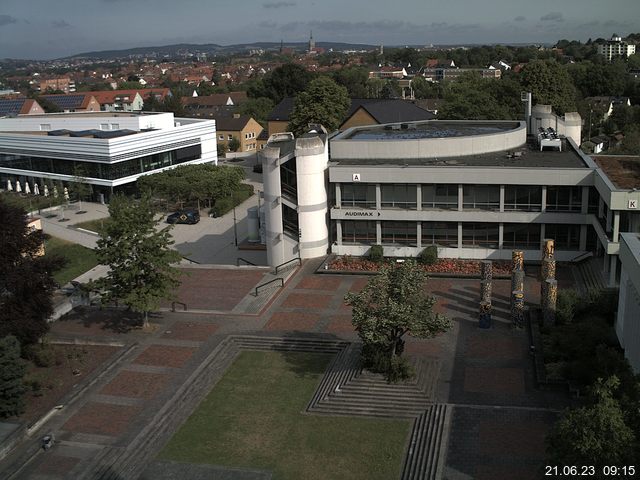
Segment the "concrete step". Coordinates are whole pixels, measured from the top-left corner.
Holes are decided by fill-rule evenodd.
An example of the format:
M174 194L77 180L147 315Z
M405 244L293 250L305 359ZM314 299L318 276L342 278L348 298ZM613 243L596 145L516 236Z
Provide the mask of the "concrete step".
M433 480L441 478L445 462L446 444L446 435L451 413L450 408L445 403L432 406L421 414L414 423L409 447L401 480L420 480L424 479Z

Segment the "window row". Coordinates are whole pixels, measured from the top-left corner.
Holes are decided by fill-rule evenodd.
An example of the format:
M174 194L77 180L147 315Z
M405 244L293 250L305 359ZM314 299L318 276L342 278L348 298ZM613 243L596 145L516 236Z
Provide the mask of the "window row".
M504 223L503 228L503 241L502 248L539 249L541 244L541 224L512 224ZM461 242L463 247L477 247L499 249L499 224L495 223L473 222L463 222L462 227L462 232ZM458 247L458 222L421 222L421 242L423 246L433 244L444 247ZM416 222L392 221L380 221L381 244L417 246L417 226ZM376 221L353 221L342 220L342 244L377 244ZM580 225L560 225L546 224L545 229L545 238L553 238L556 242L556 248L562 250L579 250Z
M542 186L506 185L504 189L504 211L542 211ZM463 185L462 207L466 210L481 210L500 211L500 185ZM458 184L426 184L421 186L421 209L458 210ZM380 208L417 209L418 199L416 184L380 184ZM555 212L580 212L582 207L582 187L548 186L547 190L546 203L546 211ZM341 207L376 208L376 184L341 184ZM589 212L597 211L598 198L596 190L591 187L589 197Z
M102 163L18 155L0 154L0 167L38 172L68 175L76 175L78 171L82 171L82 175L88 178L95 178L113 180L183 163L201 158L201 145L195 145L174 150L123 161L115 163Z

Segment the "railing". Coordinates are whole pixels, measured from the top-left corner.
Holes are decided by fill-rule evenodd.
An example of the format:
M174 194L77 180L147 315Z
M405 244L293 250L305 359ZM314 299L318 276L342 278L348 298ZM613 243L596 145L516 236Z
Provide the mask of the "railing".
M187 311L187 307L186 303L181 302L177 301L173 301L171 305L171 311L174 312L177 310L175 308L176 304L182 305L184 311Z
M275 267L275 273L273 274L277 275L278 274L280 269L285 266L293 262L298 262L298 265L301 265L301 261L300 257L296 257L296 258L290 260L279 265Z
M281 278L276 278L274 279L259 285L255 287L255 296L258 296L258 293L259 289L275 282L280 282L280 288L284 288L284 280Z
M240 263L241 261L248 265L255 266L257 265L243 258L239 257L238 257L236 262L236 266L240 266Z
M593 252L589 251L584 253L583 253L575 257L570 260L570 263L575 264L579 263L593 256Z

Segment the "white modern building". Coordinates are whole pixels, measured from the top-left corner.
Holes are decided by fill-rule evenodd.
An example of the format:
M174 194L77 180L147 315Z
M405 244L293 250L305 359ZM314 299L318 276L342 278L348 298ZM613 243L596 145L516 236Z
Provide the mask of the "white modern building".
M603 44L597 44L597 53L604 56L606 60L610 62L615 57L621 56L628 57L636 53L636 45L624 42L620 36L614 33L610 40L609 40Z
M640 235L636 233L622 233L620 244L620 258L622 265L617 317L615 326L618 339L625 352L625 356L636 373L640 373Z
M262 153L264 179L268 259L273 266L298 256L304 259L329 254L366 256L373 244L382 245L385 256L408 257L418 255L426 246L437 245L441 257L476 259L509 259L513 249L524 250L527 260L539 260L541 244L546 237L555 239L557 260L570 261L591 252L601 258L611 286L618 284L620 273L619 251L621 231L640 231L640 178L634 179L637 191L612 174L620 169L615 158L597 157L596 161L580 151L580 117L574 113L558 118L545 108L536 108L529 121L433 121L354 127L327 140L325 134L309 134L297 139L284 135L272 137Z
M21 116L13 118L0 118L0 188L14 181L47 184L56 181L64 183L72 181L79 170L93 187L95 193L108 197L116 190L130 190L140 176L186 164L217 163L216 131L215 121L183 118L174 118L173 113L131 113L91 112Z

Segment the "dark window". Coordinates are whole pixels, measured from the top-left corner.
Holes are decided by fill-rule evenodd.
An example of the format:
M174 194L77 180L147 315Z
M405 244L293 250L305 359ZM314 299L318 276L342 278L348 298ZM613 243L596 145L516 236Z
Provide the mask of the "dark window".
M505 211L541 211L542 195L542 188L539 186L513 185L507 185L505 188L505 194L504 207Z
M457 222L422 222L422 231L421 236L422 246L432 245L432 244L449 247L458 247L458 226Z
M458 185L456 184L435 185L431 184L422 185L422 208L427 209L436 209L457 210L458 206Z
M284 196L288 196L292 198L297 201L297 184L296 161L297 160L293 159L287 162L286 162L280 166L281 184L282 192Z
M500 196L500 187L497 185L463 185L463 208L466 209L493 210L499 210Z
M376 188L375 184L342 184L341 199L341 207L358 207L374 209L376 208Z
M392 221L381 221L382 237L382 244L389 244L412 245L417 245L417 224L414 222Z
M288 235L293 238L297 240L299 239L299 233L298 215L297 211L293 209L288 206L283 204L282 206L283 222L283 231Z
M545 229L545 238L550 238L555 240L555 248L558 250L579 250L580 225L550 224L546 224Z
M588 201L588 213L597 215L599 210L599 202L600 196L596 188L590 185L588 193L589 196Z
M541 226L540 224L511 224L505 223L503 231L503 248L508 249L512 248L525 249L539 249L541 242L540 236Z
M342 220L342 242L348 244L375 244L377 240L376 231L376 221L357 221L347 220L349 221Z
M417 199L417 186L414 184L383 184L381 187L381 206L384 208L416 209Z
M463 246L470 247L498 248L499 240L499 227L497 223L462 223L462 240Z
M547 193L546 210L553 212L581 212L581 193L582 187L556 186L549 186L547 189Z

